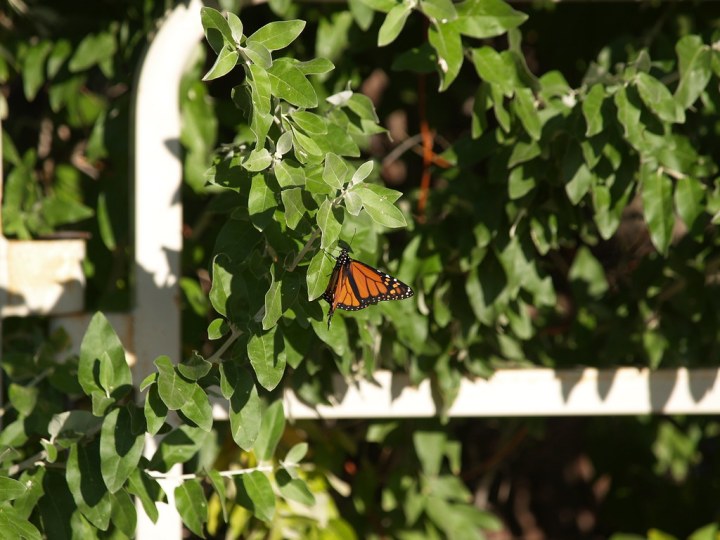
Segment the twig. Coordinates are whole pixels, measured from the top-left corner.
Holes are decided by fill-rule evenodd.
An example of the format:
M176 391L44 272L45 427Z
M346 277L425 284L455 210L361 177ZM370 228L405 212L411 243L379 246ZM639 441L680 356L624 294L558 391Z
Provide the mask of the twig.
M203 478L206 476L192 473L182 474L163 473L158 471L150 470L145 470L146 473L153 478L157 479L180 480L198 479ZM271 465L263 465L252 468L224 471L220 471L219 475L223 477L232 477L247 474L258 471L261 472L272 472L275 468Z
M243 333L230 323L231 332L230 336L211 357L207 359L209 362L214 363L219 362L222 356L225 352Z
M305 245L295 258L290 265L287 270L289 272L293 272L296 267L302 260L307 253L312 247L316 239L320 236L321 232L319 228L314 229Z
M47 457L47 453L43 450L34 455L27 459L17 464L10 466L7 471L7 476L11 477L15 475L24 470L30 466L35 464L39 461L44 461Z

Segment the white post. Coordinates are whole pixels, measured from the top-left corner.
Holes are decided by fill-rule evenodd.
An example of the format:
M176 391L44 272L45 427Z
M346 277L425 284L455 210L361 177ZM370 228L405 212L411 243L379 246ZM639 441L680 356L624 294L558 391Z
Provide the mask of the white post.
M182 207L180 197L182 182L181 146L179 141L181 125L179 97L180 82L189 60L203 35L200 13L201 0L192 0L185 5L179 4L162 23L145 56L137 82L134 117L134 184L135 268L134 349L137 363L134 368L135 385L153 370L152 362L159 355L167 354L176 362L180 360L180 317L178 284L182 243ZM145 540L163 538L182 539L182 523L175 509L173 494L176 483L166 481L161 483L168 496L168 506L161 505L158 523L153 525L142 510L138 511L137 539ZM148 437L145 452L152 455L156 446L155 441Z

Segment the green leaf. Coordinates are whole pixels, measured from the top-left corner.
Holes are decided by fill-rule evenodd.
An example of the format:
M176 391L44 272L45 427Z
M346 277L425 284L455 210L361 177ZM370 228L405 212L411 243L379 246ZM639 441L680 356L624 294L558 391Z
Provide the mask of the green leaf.
M635 183L632 177L635 171L630 171L630 167L626 167L618 172L612 184L612 188L594 181L592 188L594 215L594 220L603 239L610 239L621 223L623 211L627 205Z
M376 222L388 228L396 228L408 226L403 214L393 203L387 195L381 195L365 184L358 184L353 190L362 200L364 208L370 217Z
M270 80L273 95L283 99L289 103L298 107L311 108L316 107L318 103L316 94L314 89L303 73L299 69L289 62L275 61L271 68L267 70Z
M185 424L167 434L160 442L147 468L165 472L169 471L172 466L179 463L184 463L193 458L203 446L207 440L209 435L201 429Z
M10 383L8 390L8 398L10 403L17 411L21 416L29 416L32 412L37 402L38 394L38 388L35 386L22 386L16 383Z
M228 309L229 299L232 293L232 285L233 275L225 268L228 263L228 258L224 253L220 253L214 258L213 262L212 283L209 298L213 307L217 312L225 317L228 317Z
M300 110L292 112L289 117L296 126L311 135L317 134L319 135L326 134L328 130L325 119L314 113Z
M186 417L196 424L199 428L206 432L210 432L213 424L212 413L212 408L209 402L207 395L201 386L196 383L192 385L192 391L187 400L179 409L182 413Z
M534 103L535 99L532 90L528 88L518 88L515 92L515 98L512 103L515 112L526 131L531 138L536 141L540 140L542 127L540 117Z
M250 215L261 214L277 207L277 202L275 194L268 184L266 177L262 174L253 174L248 200L248 211Z
M132 384L132 375L126 361L123 347L112 327L103 314L98 312L92 318L81 343L78 370L78 379L85 393L90 396L93 392L99 392L103 394L107 391L114 399L119 399L130 391ZM107 389L101 387L95 375L103 371L102 364L107 364L105 370L113 375Z
M246 47L240 47L240 52L244 53L252 63L266 70L270 68L273 63L270 51L261 44L257 43L248 42Z
M260 148L252 151L242 162L242 167L251 172L259 172L268 168L272 162L272 157L266 148ZM253 179L254 183L258 177L262 178L261 176L255 175ZM252 187L251 192L252 194ZM273 201L274 203L274 196Z
M251 375L245 368L237 369L237 375L231 382L234 388L234 392L231 399L229 413L232 438L241 448L247 451L251 449L259 433L261 422L261 401Z
M286 21L280 21L272 22L262 27L246 39L248 43L257 43L261 44L270 51L281 49L286 47L296 39L305 27L305 21L301 20L288 20Z
M393 7L397 5L397 0L361 0L363 4L369 7L373 10L378 11L385 13L389 12Z
M641 142L642 137L641 132L641 125L640 120L641 112L637 105L630 100L626 90L623 86L614 96L615 104L617 108L617 117L624 129L625 136L630 143L637 148Z
M582 287L583 292L593 298L600 298L608 291L608 284L604 269L586 246L581 246L577 251L571 267L568 274L568 277L575 287Z
M264 306L265 310L265 314L262 321L263 330L268 330L274 327L279 319L282 315L282 303L281 290L282 282L275 281L274 276L272 282L268 290L265 294Z
M204 525L207 521L208 517L208 513L207 500L199 480L193 479L182 481L182 484L175 489L174 494L176 507L184 524L196 535L205 538L204 529Z
M156 480L150 477L140 468L136 468L132 473L129 479L127 489L129 493L136 496L140 501L145 512L152 522L156 523L159 516L159 512L155 502L160 501L164 499L164 493Z
M342 189L349 173L349 168L343 159L333 153L328 153L325 158L325 163L322 176L323 180L330 186L336 189Z
M351 185L355 185L360 183L366 179L370 174L374 167L374 162L371 160L361 164L358 168L353 174L350 183Z
M685 35L676 43L676 50L679 61L679 67L680 81L675 91L674 97L683 109L689 108L704 91L712 75L712 56L717 53L710 50L702 42L700 36L690 35Z
M73 514L80 514L76 507L69 489L63 472L48 470L43 481L45 494L40 500L38 504L39 516L41 517L43 526L46 530L53 530L57 538L66 539L70 539L72 534L70 519L67 518Z
M248 340L247 351L251 364L256 374L259 383L268 390L274 389L281 380L285 370L286 362L285 355L277 343L276 337L282 337L275 332L276 328L259 335L254 335Z
M212 368L212 363L206 360L195 351L193 351L189 358L177 365L178 372L187 379L196 381L206 376Z
M268 407L263 414L260 432L255 442L254 449L257 458L261 461L266 461L271 460L273 456L278 443L284 431L285 425L285 418L282 400L277 400Z
M102 420L92 415L90 412L82 410L72 410L54 415L50 421L47 428L52 442L61 442L63 445L68 446L84 437L93 435L99 431L102 424Z
M286 154L292 149L293 145L293 140L292 131L285 131L277 140L276 149L274 154L276 158L280 156L284 156Z
M220 502L223 514L223 518L226 523L228 522L227 503L227 497L225 481L217 470L209 470L208 476L211 482Z
M358 216L362 209L362 200L358 194L353 191L347 191L344 196L345 207L348 213L354 216Z
M289 159L284 159L281 161L275 163L274 170L277 181L281 188L286 188L292 186L305 186L306 181L304 168L300 164L293 160Z
M286 499L296 501L307 506L311 506L315 504L316 500L314 496L310 491L305 481L298 478L292 478L290 474L284 469L280 469L275 473L275 478L281 495Z
M428 17L440 21L446 20L449 21L457 18L457 13L453 3L451 0L420 0L420 10Z
M335 66L331 61L325 58L314 58L304 62L298 62L294 64L300 71L306 75L323 74L333 70Z
M435 476L439 474L442 461L445 451L445 445L447 438L444 432L437 431L415 431L413 434L413 442L416 453L421 464L423 473L429 476Z
M514 81L516 77L513 65L506 61L506 57L504 57L488 45L472 50L472 58L476 71L481 78L499 88L505 96L512 96L515 89ZM498 100L493 96L494 101Z
M363 0L349 0L348 2L350 10L354 19L357 24L364 32L367 31L372 23L374 16L373 10L365 4Z
M37 511L39 501L45 494L45 489L44 482L46 471L46 467L38 467L33 469L24 471L19 477L19 481L23 488L22 492L19 496L11 497L16 488L7 485L3 483L0 489L3 493L2 498L7 501L9 497L14 498L13 508L17 511L19 516L26 519L30 517L32 513ZM53 492L53 496L58 495Z
M506 133L510 132L511 119L509 114L504 107L503 101L504 97L502 90L499 86L492 84L490 86L490 91L492 99L493 110L499 125Z
M48 225L53 228L58 227L65 224L78 222L93 216L95 212L90 208L64 194L55 194L44 198L40 203L40 208Z
M325 151L319 146L323 139L327 140L327 137L320 138L315 136L311 137L307 136L301 131L294 127L292 128L293 138L293 143L296 149L296 157L305 161L309 160L309 156L319 157L324 155Z
M641 72L637 74L636 81L637 87L641 98L648 108L654 112L661 120L672 123L681 123L685 121L684 109L679 106L666 86L646 72Z
M178 410L192 397L194 384L182 378L168 356L160 356L153 362L158 370L158 379L157 384L159 396L162 400L169 410Z
M110 493L116 493L125 483L137 466L141 457L144 444L144 429L133 429L131 413L127 406L113 410L104 418L100 438L100 456L102 477Z
M561 173L567 195L573 205L578 205L589 190L592 184L593 179L593 175L587 166L583 158L580 146L572 142L567 148L563 158Z
M698 180L692 177L686 177L676 182L674 197L675 207L679 216L688 228L692 229L697 219L705 210L704 199L705 201L705 186Z
M115 36L109 32L94 34L88 34L80 43L77 47L68 65L69 69L72 73L83 71L104 61L111 60L116 51L117 46Z
M239 57L238 51L233 48L226 46L219 53L213 65L207 73L203 76L202 81L208 81L213 80L223 76L230 72L237 64Z
M43 536L37 528L31 522L24 518L11 506L2 506L0 509L0 534L4 538L11 539L42 540Z
M272 95L272 88L270 78L266 70L259 66L255 65L249 66L250 76L248 80L251 87L251 97L254 108L253 115L253 123L256 116L260 113L267 113L270 111ZM265 145L260 142L256 145L261 148Z
M241 43L243 35L243 25L241 20L235 13L231 12L227 12L227 19L228 25L231 31L232 37L235 43Z
M322 232L321 243L321 248L326 249L335 245L339 237L341 230L341 224L336 215L334 209L330 200L327 199L323 201L317 214L317 223Z
M302 442L294 445L288 452L285 458L282 463L286 465L293 465L298 463L304 458L307 453L308 449L308 443Z
M220 386L223 397L229 400L234 393L235 389L233 385L232 380L235 374L235 364L227 364L223 362L219 364Z
M235 37L229 23L228 22L219 11L209 7L202 7L200 11L201 17L201 21L207 38L209 29L215 29L219 31L224 39L227 45L235 45Z
M144 411L147 427L147 432L153 435L157 434L163 425L167 416L168 408L159 396L157 384L153 384L149 389L144 406Z
M308 267L307 276L308 300L312 301L318 298L324 293L328 283L328 279L332 271L334 264L324 251L320 250L313 257Z
M396 5L388 12L384 21L379 30L378 37L378 46L383 47L393 42L398 36L402 30L408 17L413 9L409 4L403 2Z
M304 204L303 199L303 190L299 188L292 188L281 191L281 198L285 211L285 221L289 229L295 230L298 225L307 212L307 209Z
M502 266L492 251L482 261L477 269L471 269L466 282L465 291L468 296L473 312L480 321L486 324L493 324L497 307L504 301L503 296L509 282Z
M414 47L394 57L391 69L395 71L411 71L417 73L430 73L435 72L437 65L437 56L428 42L424 42L420 47Z
M53 48L47 60L47 75L48 79L54 79L59 71L73 51L73 47L67 39L59 39L53 44Z
M672 240L672 233L674 225L673 200L673 188L672 181L659 170L653 170L648 166L642 166L641 171L641 191L645 220L649 229L652 242L659 252L665 255Z
M27 489L24 484L14 479L4 476L0 476L0 501L7 501L17 499L26 493Z
M718 530L720 527L717 523L711 523L694 531L688 538L688 540L716 540L718 532Z
M30 46L25 55L22 72L23 86L25 96L28 101L33 101L39 90L45 82L45 61L52 48L52 43L46 40L42 40Z
M526 170L526 168L521 165L521 166L514 168L510 173L508 180L508 194L511 200L515 200L521 198L534 189L537 183L535 178L532 174L531 170Z
M512 151L507 162L507 167L514 167L519 164L528 162L540 155L542 151L539 144L537 142L530 139L520 139L513 144Z
M111 251L115 250L117 246L109 209L107 203L106 193L103 192L98 195L97 204L97 223L101 238L106 248Z
M602 132L603 128L603 119L601 111L603 102L605 97L605 90L601 84L594 84L582 102L582 109L585 119L587 127L585 135L590 137Z
M513 28L519 27L528 17L526 14L515 10L502 0L467 0L455 5L458 16L457 20L452 23L460 33L469 37L483 39L498 36Z
M242 506L249 510L259 519L269 523L273 518L275 510L275 498L270 481L264 473L257 471L252 472L235 477L235 481L237 492L237 502Z
M323 16L319 22L315 42L315 56L324 57L334 60L340 58L349 45L350 31L353 21L352 14L347 11L338 11L328 16Z
M117 529L129 538L135 534L137 525L137 513L133 499L124 488L123 489L111 495L112 509L111 520Z
M71 446L66 466L66 480L76 505L84 517L97 528L104 531L108 529L111 512L111 504L110 495L102 479L99 445L100 441L96 440L86 445L76 444Z
M461 38L459 32L450 24L439 23L430 26L428 30L428 40L430 44L437 53L437 64L441 81L439 90L442 91L446 90L458 75L462 66L464 57Z

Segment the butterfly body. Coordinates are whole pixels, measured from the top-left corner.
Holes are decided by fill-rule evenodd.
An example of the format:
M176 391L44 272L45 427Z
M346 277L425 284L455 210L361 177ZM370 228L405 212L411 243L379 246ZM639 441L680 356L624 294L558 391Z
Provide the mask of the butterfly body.
M330 304L328 315L328 328L335 309L354 310L360 310L384 300L398 300L412 297L414 293L410 287L397 279L364 263L350 258L348 250L342 249L340 254L337 258L328 286L322 298Z

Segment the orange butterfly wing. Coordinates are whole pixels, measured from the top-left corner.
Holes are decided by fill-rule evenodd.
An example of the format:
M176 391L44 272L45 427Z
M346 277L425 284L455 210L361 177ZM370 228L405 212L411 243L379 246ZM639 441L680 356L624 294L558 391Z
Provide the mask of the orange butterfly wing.
M338 308L346 310L360 310L380 301L389 300L398 300L411 297L414 293L410 287L397 279L368 265L350 258L347 250L342 250L340 255L337 259L328 287L322 297L331 305L328 315L328 328L334 311Z

